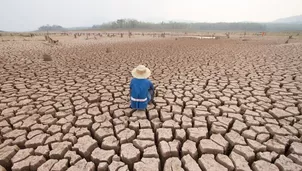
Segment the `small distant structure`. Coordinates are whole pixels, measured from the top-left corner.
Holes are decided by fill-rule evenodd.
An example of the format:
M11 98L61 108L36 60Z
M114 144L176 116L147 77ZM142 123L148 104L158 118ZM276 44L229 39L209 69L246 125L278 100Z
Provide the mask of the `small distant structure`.
M263 36L261 37L266 36L266 32L259 32L252 35L261 36Z
M266 32L261 32L262 37L266 35Z

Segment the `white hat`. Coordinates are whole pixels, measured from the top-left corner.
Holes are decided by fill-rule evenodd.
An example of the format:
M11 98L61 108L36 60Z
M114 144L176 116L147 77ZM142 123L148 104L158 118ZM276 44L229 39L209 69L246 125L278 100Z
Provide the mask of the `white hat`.
M144 79L148 78L151 74L151 72L148 68L143 65L138 65L137 67L132 70L132 72L131 72L133 77L139 79Z

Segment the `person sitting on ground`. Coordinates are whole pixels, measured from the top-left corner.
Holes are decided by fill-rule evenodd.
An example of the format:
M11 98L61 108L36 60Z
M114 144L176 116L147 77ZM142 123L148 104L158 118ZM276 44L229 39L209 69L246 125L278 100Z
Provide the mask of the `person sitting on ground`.
M137 67L133 69L131 73L132 73L133 78L130 83L130 97L131 103L130 107L133 109L144 110L146 109L148 104L153 100L154 92L154 88L153 83L147 78L151 75L151 71L148 68L143 65L138 65Z

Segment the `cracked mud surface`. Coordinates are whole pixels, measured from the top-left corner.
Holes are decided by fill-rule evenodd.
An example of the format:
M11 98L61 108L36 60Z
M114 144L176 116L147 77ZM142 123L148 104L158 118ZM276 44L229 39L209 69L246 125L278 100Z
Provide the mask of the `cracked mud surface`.
M70 37L59 37L61 45L51 46L39 41L18 41L0 42L0 170L29 171L146 171L194 171L253 170L257 171L280 170L302 171L302 42L282 44L283 40L277 38L255 39L244 42L237 40L205 40L160 38L107 38L95 40L74 39ZM129 110L129 84L131 77L130 71L139 64L144 64L152 70L151 79L157 89L153 105L149 105L146 112ZM44 53L52 56L52 61L43 61L42 57ZM106 48L111 48L112 52L106 54Z

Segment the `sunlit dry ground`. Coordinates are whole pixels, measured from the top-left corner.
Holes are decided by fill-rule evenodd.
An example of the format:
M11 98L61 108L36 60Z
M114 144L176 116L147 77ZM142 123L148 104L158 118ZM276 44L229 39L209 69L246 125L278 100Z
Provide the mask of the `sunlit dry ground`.
M81 37L75 39L71 36L53 36L60 41L59 45L51 45L45 42L43 36L31 38L15 38L14 40L0 42L0 163L2 170L77 171L127 171L170 171L183 170L187 171L212 170L257 170L302 170L302 41L297 39L291 40L289 44L284 44L286 37L249 37L246 42L241 39L201 40L194 39L156 38L149 36L137 36L131 39L124 37L88 39ZM131 78L130 72L137 64L144 64L152 70L151 78L156 88L156 96L153 104L148 106L147 112L133 112L129 107L129 82ZM43 61L43 54L51 55L53 61Z

